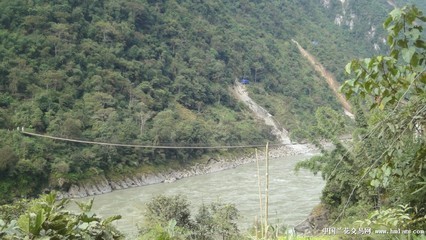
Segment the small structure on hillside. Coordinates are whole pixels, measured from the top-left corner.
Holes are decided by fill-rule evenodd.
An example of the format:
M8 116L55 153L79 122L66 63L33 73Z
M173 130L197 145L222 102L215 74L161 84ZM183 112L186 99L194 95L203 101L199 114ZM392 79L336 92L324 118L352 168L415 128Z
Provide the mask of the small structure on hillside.
M246 78L242 78L240 82L240 83L245 85L248 84L249 84L249 80Z

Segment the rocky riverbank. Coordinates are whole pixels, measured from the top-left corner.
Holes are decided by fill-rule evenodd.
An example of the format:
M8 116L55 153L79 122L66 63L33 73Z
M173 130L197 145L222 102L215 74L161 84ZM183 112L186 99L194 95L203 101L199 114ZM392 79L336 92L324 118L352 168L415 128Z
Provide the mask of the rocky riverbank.
M121 178L112 180L104 176L97 177L96 179L78 184L71 185L68 191L60 193L60 198L79 198L103 194L117 190L153 184L172 182L184 178L204 174L212 173L236 167L240 165L256 161L256 156L253 154L249 156L245 156L233 159L216 159L212 158L203 164L198 163L192 166L182 170L178 170L170 169L166 171L158 173L142 174L136 174L132 176L124 176ZM269 149L269 158L275 158L294 155L315 153L317 150L313 145L305 144L293 144ZM259 160L263 161L265 154L259 150Z
M323 204L319 204L313 209L307 218L296 226L294 228L297 233L300 233L306 235L317 235L321 233L322 229L323 229L328 226L329 212Z

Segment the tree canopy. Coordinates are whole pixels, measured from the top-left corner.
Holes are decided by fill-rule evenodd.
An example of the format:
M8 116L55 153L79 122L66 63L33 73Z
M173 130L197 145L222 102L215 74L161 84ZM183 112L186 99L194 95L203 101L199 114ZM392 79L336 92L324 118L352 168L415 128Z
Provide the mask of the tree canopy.
M357 222L372 227L424 228L426 221L426 211L425 207L426 192L425 177L426 171L425 160L426 138L425 134L426 104L425 86L426 82L426 48L423 29L426 18L420 10L413 6L393 9L383 24L388 33L387 42L391 51L386 55L380 55L369 58L350 61L345 68L348 75L354 78L345 82L341 89L356 105L356 124L353 134L353 143L344 143L338 139L339 134L334 134L337 124L329 124L330 120L336 122L337 117L328 113L329 118L318 117L317 135L311 135L313 139L323 138L332 140L337 147L331 151L324 150L324 155L299 164L299 167L307 167L316 172L320 171L327 182L321 199L327 206L332 214L332 221L347 219L364 219ZM322 111L318 116L325 116ZM361 208L368 211L359 212Z
M367 37L364 28L373 26L387 10L388 5L365 0L353 2L343 8L363 17L356 18L354 28L335 25L335 14L341 14L341 5L324 6L322 2L298 1L197 1L182 0L152 1L147 0L59 1L0 1L0 196L9 200L15 196L36 194L46 187L65 190L78 181L98 174L123 173L151 164L186 163L209 152L202 150L171 150L129 149L112 147L83 145L24 137L12 130L22 126L29 131L61 137L104 142L156 145L224 145L257 144L275 140L269 129L260 121L253 118L249 110L234 99L229 90L236 78L247 77L255 84L249 87L249 92L285 126L291 130L314 122L314 113L317 108L326 105L338 110L338 104L327 87L304 60L289 39L294 38L320 58L337 76L343 60L374 50L372 42L379 42L379 32L372 38ZM319 43L315 48L313 40Z

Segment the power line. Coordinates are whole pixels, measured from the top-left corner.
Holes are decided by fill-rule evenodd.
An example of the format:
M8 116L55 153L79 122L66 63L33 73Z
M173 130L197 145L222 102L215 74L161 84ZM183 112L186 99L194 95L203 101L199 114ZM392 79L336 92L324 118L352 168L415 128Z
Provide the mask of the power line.
M27 132L22 129L20 132L25 135L45 138L57 140L62 141L79 143L97 145L111 146L122 147L141 148L164 149L225 149L248 148L252 148L265 147L267 144L247 145L236 145L224 146L226 145L218 146L193 146L189 145L183 146L178 146L156 145L149 145L133 144L113 143L93 141L66 138L53 136ZM270 144L270 146L279 146L292 145L294 144Z

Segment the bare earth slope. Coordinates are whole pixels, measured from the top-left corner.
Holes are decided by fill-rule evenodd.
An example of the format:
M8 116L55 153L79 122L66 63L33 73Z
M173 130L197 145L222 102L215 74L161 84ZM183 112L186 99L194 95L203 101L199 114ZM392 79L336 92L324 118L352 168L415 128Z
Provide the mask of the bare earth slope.
M311 55L311 54L301 47L299 43L296 40L292 39L292 40L297 46L302 55L307 59L314 68L327 82L329 86L333 91L341 104L345 112L345 114L352 118L353 118L353 115L351 107L349 103L346 99L339 91L339 84L331 73L327 71L323 65L315 59L315 57Z
M240 83L236 82L234 86L233 90L235 97L249 107L252 112L259 118L264 120L265 124L272 127L272 133L279 139L281 143L286 144L292 144L288 136L288 131L283 128L279 127L279 124L275 121L273 117L267 110L260 106L249 97L244 85Z

